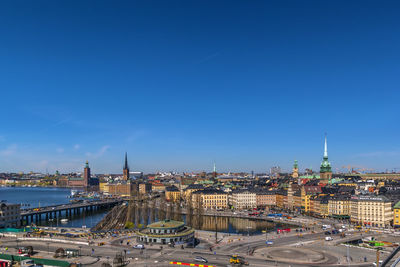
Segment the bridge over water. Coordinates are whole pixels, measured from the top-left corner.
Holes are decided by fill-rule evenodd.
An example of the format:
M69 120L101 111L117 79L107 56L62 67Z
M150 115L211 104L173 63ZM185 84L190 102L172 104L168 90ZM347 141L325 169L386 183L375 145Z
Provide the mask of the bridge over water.
M120 204L125 200L121 199L107 199L105 200L100 200L83 202L66 204L49 206L42 207L39 209L25 209L21 210L21 225L26 225L35 222L39 222L43 219L47 220L63 216L63 212L65 217L70 217L73 215L79 215L82 213L109 209L116 205Z

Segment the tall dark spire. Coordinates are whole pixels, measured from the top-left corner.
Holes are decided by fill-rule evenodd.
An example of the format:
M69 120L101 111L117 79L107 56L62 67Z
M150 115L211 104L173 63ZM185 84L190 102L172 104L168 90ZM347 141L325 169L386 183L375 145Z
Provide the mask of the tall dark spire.
M127 151L125 154L125 160L123 169L129 169L127 155Z
M123 170L123 178L124 180L128 180L130 179L129 170L127 155L127 151L125 154L125 160Z

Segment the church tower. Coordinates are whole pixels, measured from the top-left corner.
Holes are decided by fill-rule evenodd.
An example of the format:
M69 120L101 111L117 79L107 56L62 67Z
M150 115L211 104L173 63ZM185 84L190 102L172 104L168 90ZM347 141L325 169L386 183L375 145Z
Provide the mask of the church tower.
M125 153L125 160L123 170L123 180L127 181L127 179L128 181L130 177L129 174L129 169L127 157L127 153Z
M293 167L292 178L297 178L299 177L298 168L298 161L296 160L295 159Z
M90 169L88 162L87 160L84 168L84 174L83 178L84 182L83 182L85 187L91 186L90 185L90 180L91 176Z
M216 169L216 165L214 161L213 170L213 178L216 179L217 173Z
M320 167L320 178L322 183L329 183L329 182L332 177L332 171L330 163L328 160L327 140L326 134L325 136L324 151L323 160Z

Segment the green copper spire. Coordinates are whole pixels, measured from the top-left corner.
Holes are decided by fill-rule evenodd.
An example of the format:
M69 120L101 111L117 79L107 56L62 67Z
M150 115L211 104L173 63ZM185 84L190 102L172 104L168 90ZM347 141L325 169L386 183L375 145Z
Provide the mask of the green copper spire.
M327 137L325 133L324 153L323 158L322 164L321 162L320 172L323 173L328 172L332 172L330 162L329 164L328 158L327 141Z
M88 160L87 159L85 166L85 168L89 168Z
M296 160L295 159L293 168L298 169L298 161Z

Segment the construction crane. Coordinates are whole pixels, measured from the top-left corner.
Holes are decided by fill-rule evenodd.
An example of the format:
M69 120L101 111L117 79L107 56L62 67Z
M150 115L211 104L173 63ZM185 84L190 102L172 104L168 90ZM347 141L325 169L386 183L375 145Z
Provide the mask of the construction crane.
M392 173L397 173L397 170L400 169L400 167L395 167L394 169L393 167Z
M374 172L374 169L371 169L360 166L354 166L349 165L345 166L342 166L342 169L347 169L348 171L348 173L355 173L355 174L359 173ZM399 169L400 169L400 168L396 168Z

